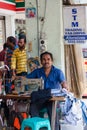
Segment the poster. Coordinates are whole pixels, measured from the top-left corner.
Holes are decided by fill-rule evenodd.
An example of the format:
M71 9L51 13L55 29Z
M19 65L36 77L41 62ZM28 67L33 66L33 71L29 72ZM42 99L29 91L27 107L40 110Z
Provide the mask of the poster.
M79 44L86 43L87 37L86 22L86 7L84 6L67 6L63 8L63 15L64 21L63 19L64 23L64 43L67 44Z
M30 8L26 8L26 17L29 18L34 18L36 15L36 8L32 7Z

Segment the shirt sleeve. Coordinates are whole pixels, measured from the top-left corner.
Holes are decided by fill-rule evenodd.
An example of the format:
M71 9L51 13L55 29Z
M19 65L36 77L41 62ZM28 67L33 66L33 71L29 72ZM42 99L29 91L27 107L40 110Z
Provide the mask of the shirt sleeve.
M14 52L11 59L11 69L16 69L16 52L14 50Z
M59 77L59 82L62 83L64 81L66 81L64 73L60 70Z
M37 71L35 70L33 71L32 72L27 74L26 78L36 78L37 77L36 74L37 76Z

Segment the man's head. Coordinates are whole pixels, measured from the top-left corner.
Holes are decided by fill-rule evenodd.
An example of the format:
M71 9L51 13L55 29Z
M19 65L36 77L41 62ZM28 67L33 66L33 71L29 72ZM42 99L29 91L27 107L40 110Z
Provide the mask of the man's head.
M7 39L7 44L8 48L13 49L11 50L15 49L16 43L16 38L12 36L9 36Z
M20 49L24 49L26 44L26 37L27 36L23 35L19 37L18 45Z
M53 57L52 53L45 51L47 52L45 52L40 55L40 59L41 63L42 64L44 68L51 68L51 67L53 63Z
M3 49L6 50L8 46L7 47L7 43L4 43L3 45Z

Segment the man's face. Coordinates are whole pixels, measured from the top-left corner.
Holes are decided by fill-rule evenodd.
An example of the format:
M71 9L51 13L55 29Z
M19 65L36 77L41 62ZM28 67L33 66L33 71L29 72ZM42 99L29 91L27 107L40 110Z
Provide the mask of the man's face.
M15 46L11 41L10 43L9 39L7 39L7 44L8 48L13 49L15 48Z
M25 44L24 39L20 39L18 42L19 49L20 48L24 48L25 46Z
M44 68L50 68L52 66L53 62L49 54L44 54L42 57L41 64L42 64Z

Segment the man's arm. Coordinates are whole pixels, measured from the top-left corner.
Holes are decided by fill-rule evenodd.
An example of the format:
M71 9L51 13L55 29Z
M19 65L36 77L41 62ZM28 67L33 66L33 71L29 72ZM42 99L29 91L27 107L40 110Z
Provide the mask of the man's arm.
M66 88L65 89L69 90L69 88L66 81L63 81L61 84L62 88Z

